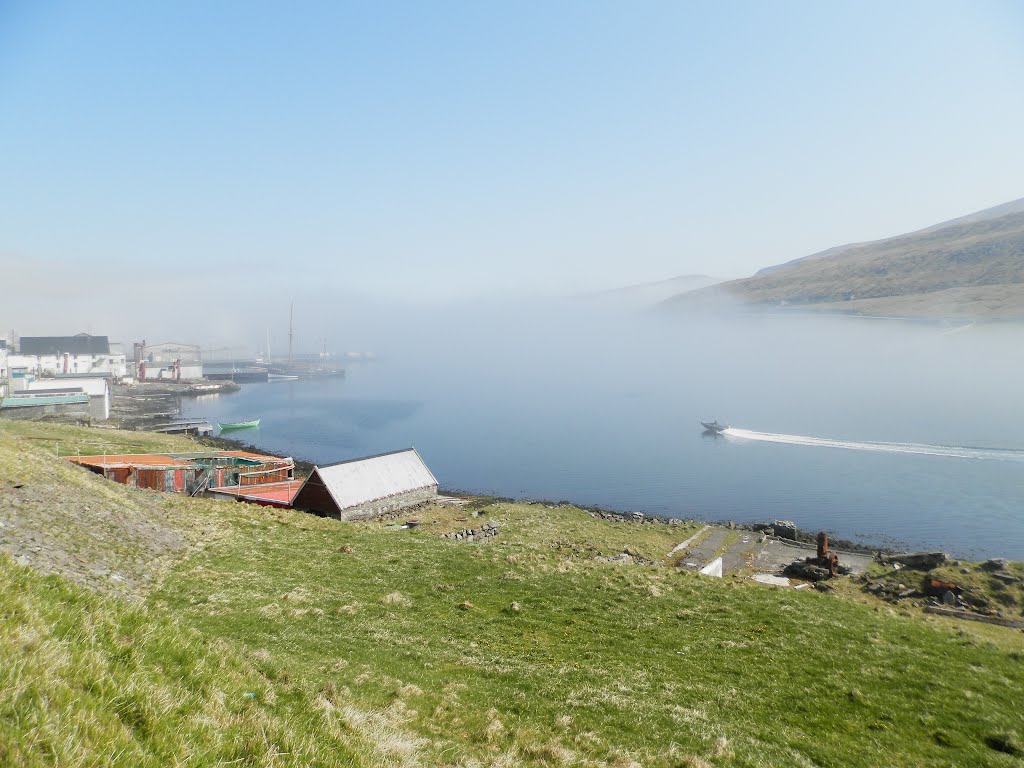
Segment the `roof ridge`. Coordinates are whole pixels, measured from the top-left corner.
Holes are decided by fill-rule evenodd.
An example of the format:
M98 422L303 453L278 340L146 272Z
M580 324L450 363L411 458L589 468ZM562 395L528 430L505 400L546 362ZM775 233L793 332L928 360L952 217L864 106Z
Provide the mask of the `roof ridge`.
M332 464L315 465L315 469L322 469L372 459L409 452L413 452L419 455L415 448L411 446L408 448L395 450L367 456L353 458L331 463Z

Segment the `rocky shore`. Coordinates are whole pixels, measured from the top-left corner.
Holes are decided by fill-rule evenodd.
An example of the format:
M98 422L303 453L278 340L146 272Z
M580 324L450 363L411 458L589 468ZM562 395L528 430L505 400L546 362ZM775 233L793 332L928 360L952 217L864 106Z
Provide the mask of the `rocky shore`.
M115 385L113 389L110 423L122 429L145 430L180 417L182 399L235 392L241 389L239 385L230 381L213 382L200 380L185 382L157 381Z

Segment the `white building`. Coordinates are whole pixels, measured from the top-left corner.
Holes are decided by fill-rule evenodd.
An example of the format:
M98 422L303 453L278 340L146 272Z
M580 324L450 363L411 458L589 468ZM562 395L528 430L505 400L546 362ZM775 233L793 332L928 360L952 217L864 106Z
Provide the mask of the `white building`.
M19 354L21 358L35 358L35 364L26 372L41 376L60 374L111 373L118 380L127 374L126 358L123 351L112 351L108 336L93 336L86 333L73 336L59 337L34 337L22 336L19 341Z
M28 382L32 381L37 376L39 368L38 358L34 356L26 356L9 352L7 358L9 389L9 394L24 390Z
M92 418L96 420L106 420L110 417L111 399L110 382L112 378L108 375L96 374L77 378L66 376L39 379L27 382L24 390L18 397L56 396L74 394L85 394L89 396L90 402L89 410Z
M8 389L9 372L8 367L8 352L6 340L0 338L0 399L7 395Z

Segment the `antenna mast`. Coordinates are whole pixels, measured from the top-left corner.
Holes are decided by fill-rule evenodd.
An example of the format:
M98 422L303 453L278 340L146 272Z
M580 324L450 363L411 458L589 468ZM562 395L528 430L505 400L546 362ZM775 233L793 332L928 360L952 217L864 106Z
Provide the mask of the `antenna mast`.
M293 298L290 305L289 328L289 345L288 364L289 374L293 366L293 322L294 300Z

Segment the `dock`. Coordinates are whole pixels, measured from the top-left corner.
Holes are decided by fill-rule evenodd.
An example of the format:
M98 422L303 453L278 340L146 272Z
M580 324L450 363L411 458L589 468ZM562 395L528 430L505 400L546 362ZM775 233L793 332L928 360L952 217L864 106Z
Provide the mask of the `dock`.
M200 436L212 436L214 433L214 426L208 421L204 419L196 419L192 420L180 420L163 424L156 425L150 428L151 431L169 434L182 434Z

